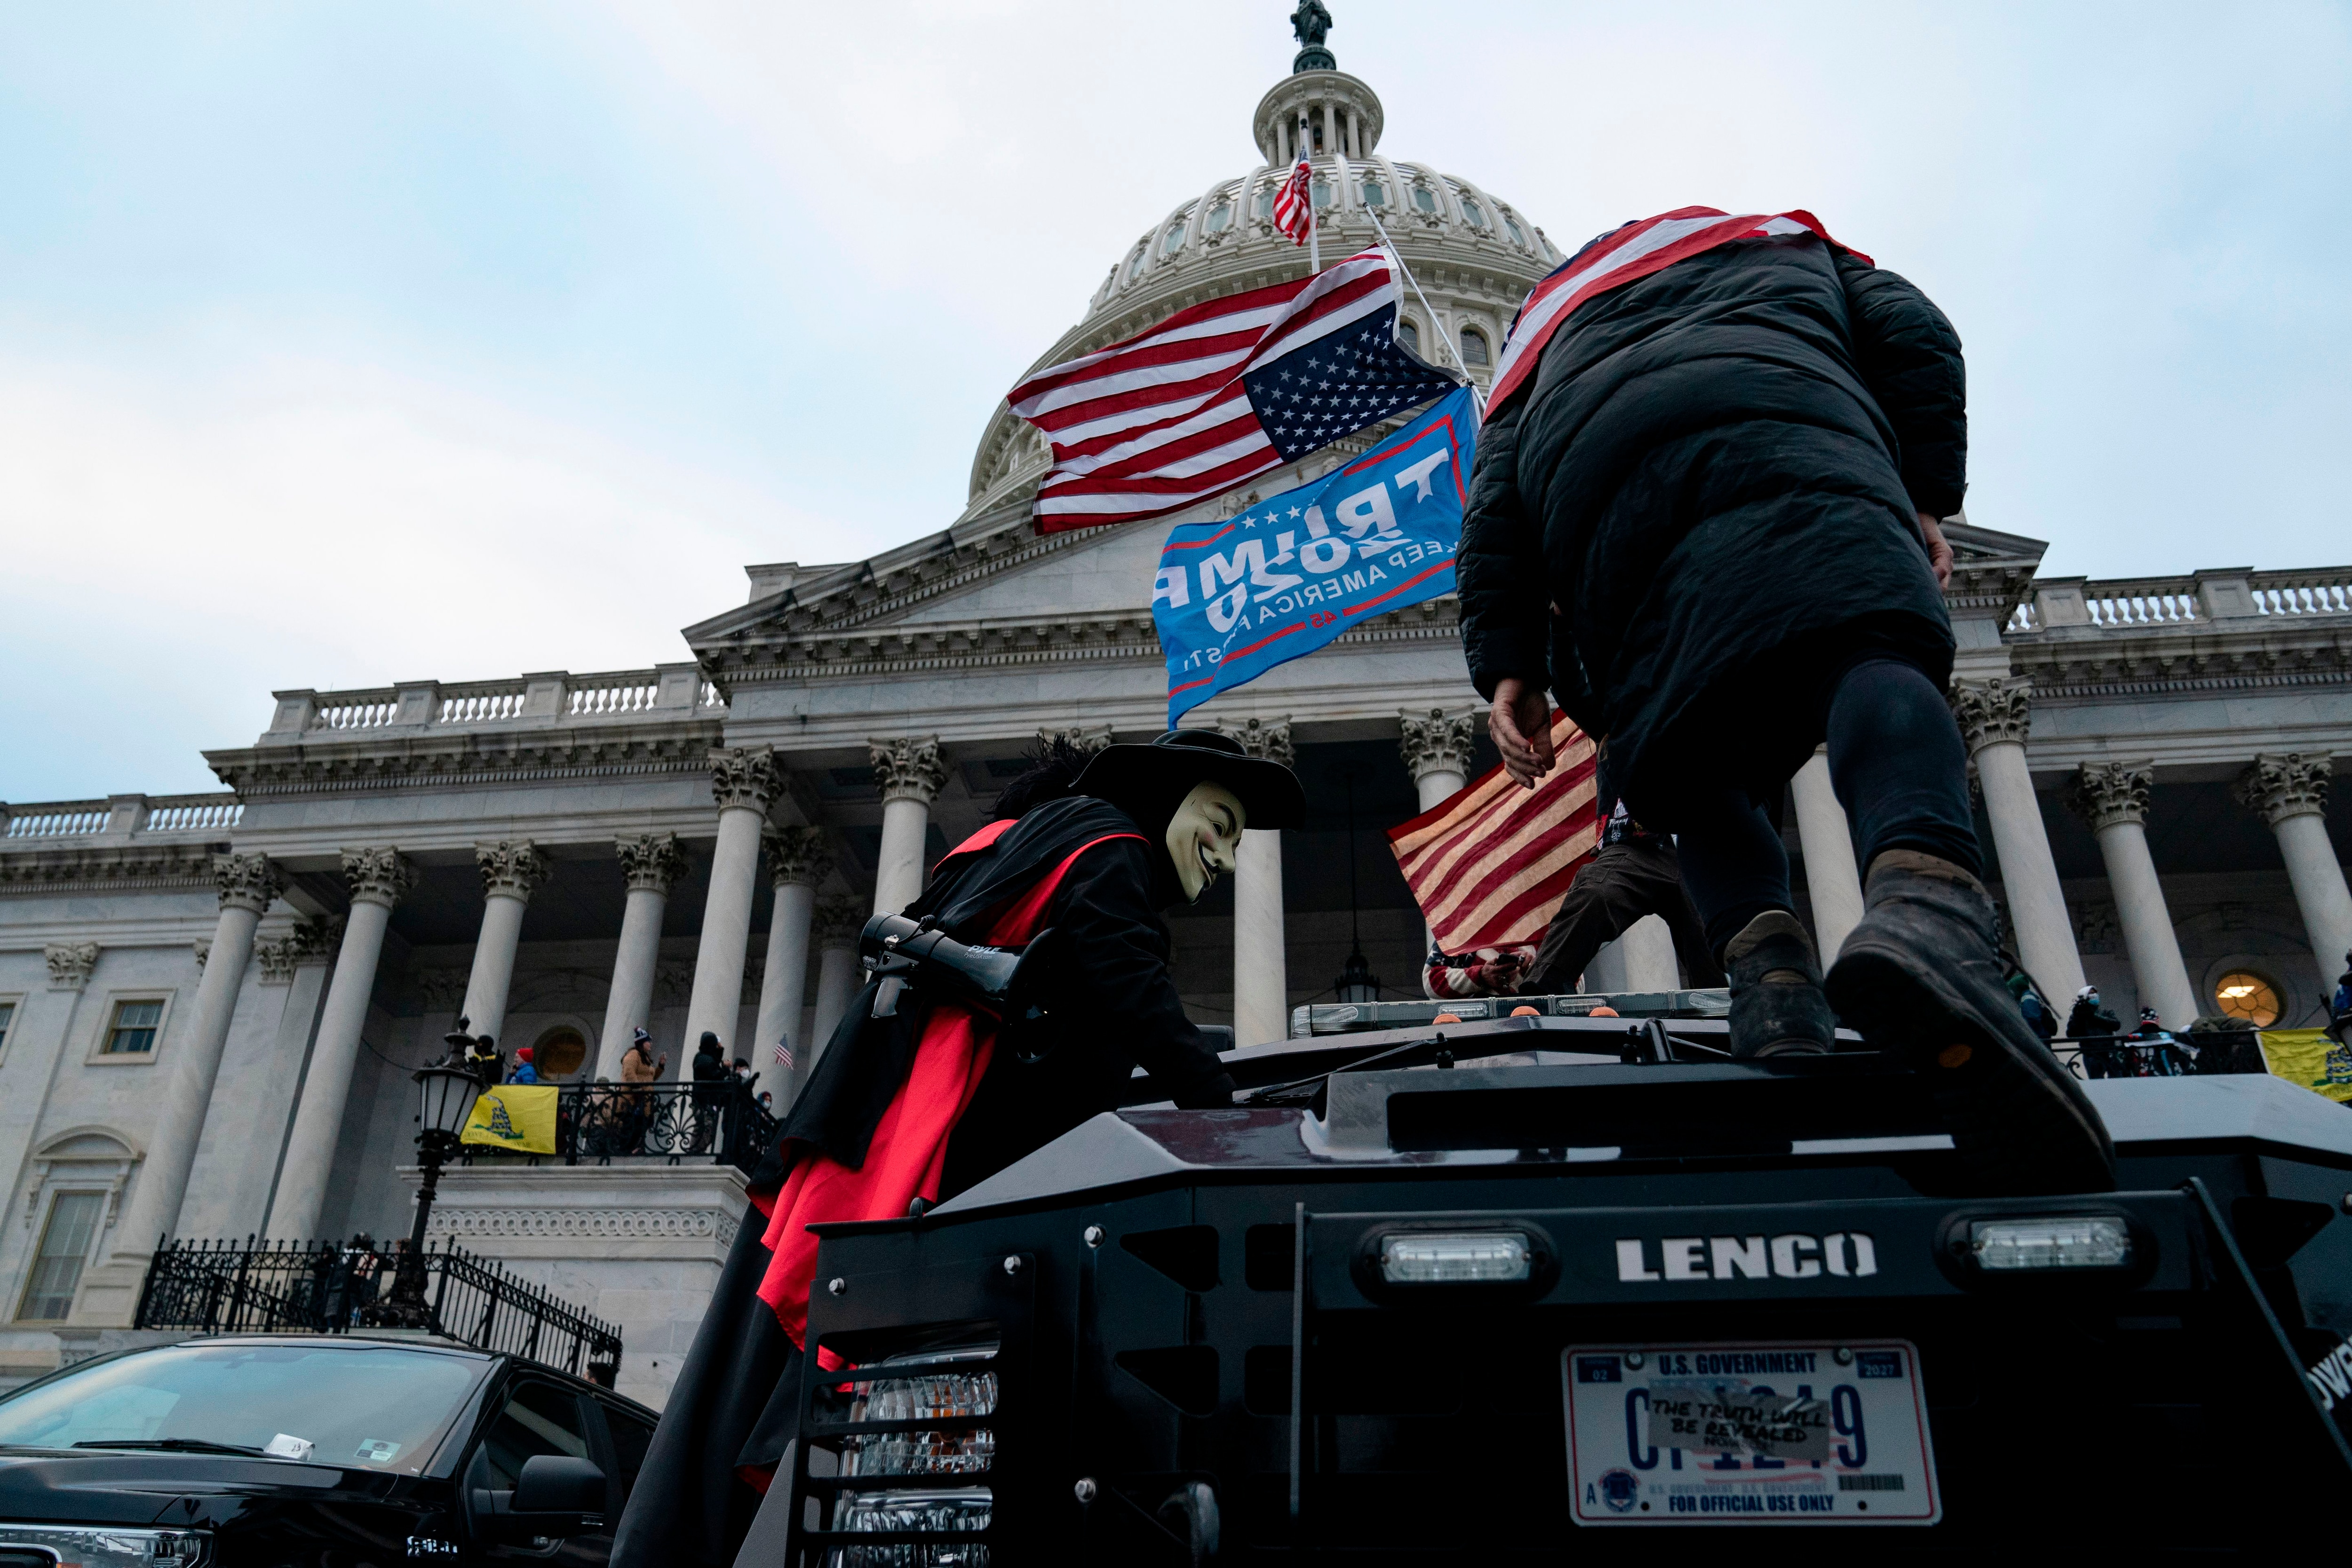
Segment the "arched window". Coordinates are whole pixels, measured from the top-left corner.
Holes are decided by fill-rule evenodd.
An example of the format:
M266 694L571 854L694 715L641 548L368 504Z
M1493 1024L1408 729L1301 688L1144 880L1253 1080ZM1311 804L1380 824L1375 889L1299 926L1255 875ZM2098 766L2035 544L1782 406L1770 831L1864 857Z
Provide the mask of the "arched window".
M1184 237L1184 221L1180 219L1171 226L1163 239L1162 252L1164 256L1172 255L1181 248Z
M1319 210L1332 206L1334 196L1333 186L1329 181L1322 178L1316 178L1311 184L1313 205Z
M1368 207L1384 207L1386 201L1384 185L1376 179L1366 179L1362 185L1362 199Z
M2215 985L2216 1001L2222 1014L2260 1029L2277 1023L2284 1010L2277 987L2266 978L2249 971L2234 971L2222 976Z
M1271 182L1258 188L1254 199L1252 210L1257 219L1265 220L1270 218L1276 192L1276 187Z
M1465 328L1461 334L1461 347L1465 363L1472 367L1485 367L1490 363L1488 343L1483 331L1475 328Z
M1504 218L1506 227L1512 241L1522 247L1527 247L1528 242L1525 234L1516 221L1509 214L1506 213Z
M1203 224L1203 232L1209 234L1221 233L1230 225L1232 214L1231 203L1220 201L1206 216Z
M1409 318L1402 318L1398 324L1398 340L1403 347L1417 353L1420 348L1420 334L1417 323Z
M1148 256L1147 250L1139 247L1132 256L1127 268L1126 276L1129 282L1135 281L1142 269Z
M1487 220L1479 204L1467 195L1462 198L1462 208L1465 218L1472 226L1483 229L1487 226Z
M1439 208L1434 190L1424 184L1416 184L1412 191L1412 204L1420 211L1426 214L1435 214Z
M551 1081L578 1071L585 1062L587 1052L586 1041L581 1031L569 1026L557 1026L548 1030L534 1043L533 1066L543 1081Z

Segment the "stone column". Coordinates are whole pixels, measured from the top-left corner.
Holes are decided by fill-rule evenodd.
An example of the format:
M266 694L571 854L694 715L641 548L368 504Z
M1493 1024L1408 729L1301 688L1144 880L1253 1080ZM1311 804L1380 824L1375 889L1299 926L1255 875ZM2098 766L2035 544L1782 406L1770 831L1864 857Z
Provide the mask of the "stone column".
M530 840L516 840L476 845L475 854L487 898L462 1012L473 1035L499 1037L502 1033L523 916L531 891L545 879L551 867L548 857Z
M649 834L615 841L616 853L627 880L626 902L593 1077L621 1081L621 1060L638 1028L646 1026L649 1018L668 893L686 867L686 856L675 834Z
M1236 1046L1258 1045L1286 1038L1288 1020L1281 831L1246 828L1238 847L1234 890L1234 1023ZM1251 755L1291 765L1296 758L1288 718L1269 724L1255 718L1227 732Z
M714 798L719 813L718 834L681 1052L681 1074L705 1031L715 1034L731 1055L750 1053L736 1050L751 914L755 893L761 840L768 807L782 790L782 773L770 750L740 748L713 751L710 755Z
M2063 1006L2084 984L2083 969L2023 749L2030 723L2030 689L1998 678L1981 681L1955 681L1951 700L1962 735L1977 766L1994 840L1994 847L2020 961L2053 1003Z
M274 1240L313 1239L331 1171L390 913L415 879L415 873L394 848L344 849L341 859L352 900L289 1140L265 1234Z
M1475 711L1448 718L1442 709L1431 709L1425 718L1411 712L1401 712L1401 754L1415 785L1419 811L1426 813L1465 786L1477 733L1479 715ZM1424 952L1434 946L1434 939L1424 922Z
M2333 769L2330 757L2292 754L2259 754L2242 777L2236 789L2242 801L2262 813L2276 836L2305 926L2320 976L2323 996L2331 994L2352 940L2352 892L2348 892L2343 868L2325 826L2324 810Z
M2068 805L2092 826L2104 857L2141 1005L2154 1007L2166 1027L2184 1030L2201 1012L2188 975L2147 844L2144 826L2153 784L2152 761L2083 763L2068 792Z
M796 1089L805 1084L861 986L856 951L857 939L868 916L861 902L851 896L826 900L815 906L813 925L819 951L818 986L807 1051L799 1057L795 1070Z
M945 782L948 769L940 754L937 736L869 741L870 756L883 796L883 820L873 912L897 912L921 893L925 881L925 854L929 806Z
M1825 749L1817 749L1815 755L1793 776L1792 784L1803 863L1812 910L1816 941L1824 967L1833 961L1846 937L1860 921L1864 909L1863 892L1848 819L1835 795L1829 773Z
M160 1092L153 1132L127 1210L116 1228L114 1256L143 1257L151 1252L159 1236L176 1228L188 1179L205 1124L243 978L251 957L257 923L284 884L281 871L265 856L254 853L215 856L213 871L218 892L219 913L193 1008L194 1016L173 1041L159 1042L171 1075Z
M762 839L770 865L774 899L761 989L755 1046L764 1054L753 1058L756 1067L777 1080L775 1104L780 1111L790 1103L804 1080L803 1065L811 1059L814 1042L800 1037L817 884L828 875L833 865L822 828L814 826L788 826L771 830ZM779 1072L772 1053L779 1040L789 1041L795 1064L790 1075Z

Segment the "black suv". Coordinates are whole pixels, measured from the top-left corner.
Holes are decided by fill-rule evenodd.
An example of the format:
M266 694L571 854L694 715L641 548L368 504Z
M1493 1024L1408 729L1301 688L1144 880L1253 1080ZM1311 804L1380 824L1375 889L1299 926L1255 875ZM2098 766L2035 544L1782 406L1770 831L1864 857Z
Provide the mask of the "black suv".
M589 1383L529 1361L424 1339L240 1334L192 1339L83 1362L0 1397L0 1568L191 1568L216 1563L235 1568L350 1568L398 1562L601 1563L654 1430L656 1413Z

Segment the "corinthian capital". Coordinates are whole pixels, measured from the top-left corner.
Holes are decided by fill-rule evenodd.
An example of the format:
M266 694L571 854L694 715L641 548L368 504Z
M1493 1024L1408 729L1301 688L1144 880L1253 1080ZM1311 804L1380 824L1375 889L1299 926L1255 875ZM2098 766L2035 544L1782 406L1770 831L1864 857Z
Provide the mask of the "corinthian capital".
M1040 754L1045 753L1056 741L1065 742L1082 754L1090 757L1106 749L1111 742L1111 730L1108 725L1090 730L1076 728L1053 729L1039 728L1036 735Z
M341 850L342 869L354 904L373 903L394 909L415 880L415 872L394 847L365 847Z
M2030 728L2031 687L1997 678L1981 681L1954 681L1950 695L1951 705L1969 752L1972 754L1987 745L2005 742L2023 744Z
M100 945L93 942L47 944L43 951L48 972L48 989L78 992L84 989L94 970L100 952Z
M869 916L866 908L854 898L843 897L819 900L813 913L813 930L820 949L853 946Z
M1247 755L1291 766L1296 762L1290 719L1286 717L1271 722L1255 718L1249 719L1237 727L1224 727L1221 731L1239 743Z
M1478 730L1475 712L1449 717L1440 709L1431 709L1425 718L1408 712L1401 715L1401 754L1415 783L1430 772L1450 772L1467 776Z
M763 813L782 790L782 772L769 747L713 749L709 754L715 805L719 811L744 807Z
M499 841L476 845L475 852L486 896L504 896L526 902L533 889L546 879L552 867L549 857L530 840Z
M2140 824L2146 821L2154 781L2152 762L2105 762L2083 763L2066 792L2067 804L2096 831L2119 824Z
M940 754L937 736L869 740L870 758L884 801L912 799L929 805L946 781L949 768Z
M2295 816L2323 814L2333 769L2330 757L2306 757L2299 753L2258 754L2236 783L2235 793L2240 802L2259 812L2273 827Z
M219 891L219 906L225 910L234 908L262 914L283 889L283 872L262 854L226 854L214 857L213 874Z
M675 833L644 835L616 840L616 853L625 872L629 891L646 890L667 895L686 868L686 856Z
M833 868L833 859L822 829L815 826L782 826L768 828L762 835L762 844L770 862L772 885L779 887L790 884L814 886L822 881Z

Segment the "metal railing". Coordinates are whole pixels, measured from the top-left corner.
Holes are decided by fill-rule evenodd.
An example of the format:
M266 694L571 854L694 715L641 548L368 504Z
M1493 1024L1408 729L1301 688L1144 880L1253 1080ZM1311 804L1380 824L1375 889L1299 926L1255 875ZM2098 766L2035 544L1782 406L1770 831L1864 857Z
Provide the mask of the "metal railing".
M2078 1079L2254 1074L2268 1072L2254 1029L2159 1034L2144 1039L2122 1034L2057 1037L2049 1042L2054 1055Z
M761 1108L751 1091L731 1082L709 1085L673 1081L639 1085L597 1083L561 1085L558 1097L554 1157L568 1164L609 1164L615 1161L657 1160L674 1165L694 1160L733 1165L749 1172L774 1144L781 1127L779 1120ZM546 1155L519 1156L477 1144L463 1144L456 1156L457 1163L472 1165L487 1154L498 1163L521 1158L534 1164Z
M132 1326L209 1332L341 1333L361 1331L362 1314L391 1290L399 1243L381 1248L363 1233L348 1243L163 1239L149 1267ZM436 1334L486 1352L516 1355L613 1387L623 1348L620 1331L502 1268L446 1244L423 1254Z

